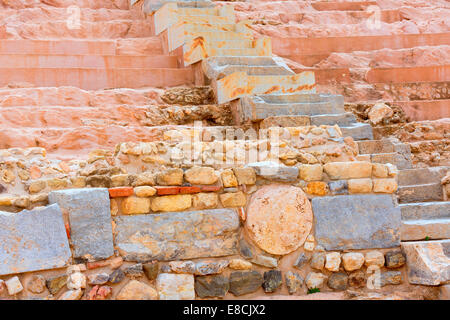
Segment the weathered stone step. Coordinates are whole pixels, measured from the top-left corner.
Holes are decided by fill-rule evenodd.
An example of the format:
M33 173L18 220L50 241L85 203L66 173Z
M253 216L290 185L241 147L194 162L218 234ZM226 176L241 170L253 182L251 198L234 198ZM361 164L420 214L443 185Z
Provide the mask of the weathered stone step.
M178 68L177 56L160 55L152 56L126 56L104 55L52 55L26 54L0 55L0 65L10 68L98 68L112 69L121 68Z
M379 35L344 36L338 37L307 37L297 38L299 37L282 38L276 37L272 38L274 53L280 56L285 57L308 66L302 62L309 61L311 65L316 63L328 57L332 52L372 51L386 48L395 49L412 48L425 45L430 46L448 45L450 39L448 33L425 33L423 34L401 34Z
M322 102L326 101L331 103L336 110L340 112L345 112L344 105L344 97L341 95L337 95L318 93L310 93L306 94L298 93L282 94L272 93L270 94L261 94L257 96L263 100L268 103L286 104L297 103L311 103Z
M398 180L400 186L405 186L422 184L439 183L441 179L445 176L447 172L450 168L443 166L444 167L439 167L419 168L415 169L403 170L399 171Z
M0 40L0 54L41 54L46 55L51 54L74 55L112 55L116 54L116 42L112 40L41 40L20 39L16 40Z
M285 76L272 76L268 75L262 76L254 76L248 75L244 72L236 72L215 82L216 95L219 103L224 103L243 97L251 95L293 93L315 93L315 77L313 72L303 72L298 74Z
M256 96L253 97L247 97L241 98L240 108L241 120L245 121L249 120L254 121L260 121L268 117L281 116L299 116L303 115L310 116L325 114L339 114L340 110L336 110L331 102L326 101L318 102L302 102L286 104L282 103L268 103Z
M78 126L93 126L114 124L118 125L137 126L142 125L138 119L146 119L146 113L149 109L145 107L124 106L91 107L87 106L83 107L57 106L40 106L4 107L0 108L0 127L5 128L72 128Z
M62 1L27 1L27 7L44 7L48 6L64 8L74 5L81 8L102 9L100 8L129 10L129 0L113 0L115 1L107 0L98 0L94 1L90 0L64 0ZM24 4L20 1L4 1L3 4L7 8L23 9Z
M74 13L66 8L38 7L34 8L23 8L19 10L7 9L0 13L0 19L7 23L11 20L7 17L13 16L16 23L17 21L24 22L31 22L54 21L67 19ZM90 21L92 22L118 20L130 20L136 18L131 11L120 9L111 9L103 8L99 9L85 8L80 8L80 21Z
M189 30L185 30L185 40L186 42L202 36L204 40L208 42L212 41L216 41L220 42L225 41L249 41L249 40L253 41L253 37L251 33L240 32L224 31L208 31L190 32Z
M429 219L425 220L412 220L402 221L401 234L401 241L410 241L430 239L434 240L445 239L450 238L450 219Z
M343 136L349 136L353 137L354 140L371 140L373 139L373 135L372 128L369 124L361 123L356 123L351 126L341 127L341 129Z
M394 145L391 141L387 139L382 139L384 140L376 140L360 141L358 142L359 152L361 154L370 154L389 153L393 153L395 150Z
M159 141L163 140L164 132L168 131L171 126L151 127L139 126L141 127L111 125L105 126L82 126L70 128L3 128L0 132L0 149L7 149L13 147L18 147L25 148L38 146L44 148L50 153L61 153L74 155L76 154L78 158L83 155L87 155L92 149L113 149L115 145L124 141L135 141L140 142Z
M323 114L319 115L311 116L311 125L317 125L315 126L324 125L333 125L337 124L340 127L348 127L353 125L357 123L356 117L355 117L353 113L349 112L345 112L347 113L335 114Z
M206 0L201 1L191 0L159 0L155 1L151 0L144 0L143 9L142 7L143 12L148 13L152 13L158 10L163 6L168 3L173 3L177 4L178 8L184 8L188 9L195 8L199 8L203 9L211 7L211 9L215 9L215 5L212 1ZM130 5L134 5L138 0L130 0Z
M73 86L87 90L95 90L100 89L125 87L130 88L153 87L164 87L191 84L194 82L192 69L187 68L183 69L165 68L119 68L115 69L93 68L0 68L0 86L5 86L13 82L25 82L32 83L37 86L55 87L64 86Z
M334 11L332 10L341 11L361 11L366 10L367 7L373 5L377 6L377 1L326 1L328 2L321 1L311 2L313 8L319 11Z
M257 56L225 56L223 57L213 57L203 60L202 67L205 75L210 79L216 80L222 78L235 72L244 71L249 75L294 75L293 71L286 65L279 62L271 57Z
M422 285L435 286L446 283L450 280L450 240L439 240L437 241L426 241L404 242L401 243L402 251L406 254L408 278L409 283Z
M107 39L130 38L140 38L153 36L150 22L146 20L117 20L113 21L103 21L97 22L81 21L79 27L74 28L65 21L52 21L36 23L28 23L16 24L10 27L12 31L17 32L19 36L25 39Z
M36 108L50 106L67 106L78 107L82 106L99 107L119 107L124 105L135 106L141 106L157 104L157 97L161 94L161 90L153 88L140 89L122 88L106 90L88 91L75 87L29 87L24 88L6 88L0 89L0 107L16 107L23 106L25 107L32 106Z
M402 214L402 221L411 220L420 220L446 218L450 218L450 201L446 201L444 202L425 202L419 203L401 204L400 207Z
M372 162L385 164L390 163L396 165L397 169L401 170L408 169L412 168L412 164L410 152L409 154L405 154L400 152L393 152L391 153L382 153L372 154L370 155L371 159Z
M399 185L397 193L399 202L402 203L423 202L430 201L440 201L444 200L443 197L443 189L441 184L442 183L439 182L435 183L423 184L403 186Z

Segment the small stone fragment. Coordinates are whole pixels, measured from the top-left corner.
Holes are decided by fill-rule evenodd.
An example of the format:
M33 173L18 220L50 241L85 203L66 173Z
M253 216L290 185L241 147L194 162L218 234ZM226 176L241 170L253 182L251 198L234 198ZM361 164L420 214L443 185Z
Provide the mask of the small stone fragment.
M227 293L230 286L228 278L222 275L211 275L207 276L199 276L195 278L195 290L197 294L200 298L215 297L224 297Z
M184 173L182 169L176 168L171 168L173 169L169 169L164 172L157 175L157 179L156 180L158 185L167 186L183 185L183 177Z
M301 253L298 257L294 264L294 267L298 269L301 269L308 260L307 256L303 253Z
M64 293L59 299L60 300L77 300L81 299L82 295L83 295L83 291L80 289L76 289L78 290L69 290Z
M190 208L192 203L191 195L187 194L181 195L171 195L158 197L153 199L151 206L152 211L156 212L161 211L167 212L176 211L182 211Z
M385 259L386 267L389 268L398 268L402 266L406 263L406 258L400 250L392 250L394 251L390 251L385 254Z
M251 261L255 264L266 267L271 268L276 268L278 265L278 261L276 258L264 255L256 255Z
M253 168L233 168L233 171L238 181L239 186L240 185L254 185L256 182L256 176L255 172Z
M181 273L194 274L196 270L196 266L194 262L192 261L173 261L169 262L169 264L170 267L172 272L179 273Z
M195 300L194 276L190 274L178 274L162 273L158 275L156 280L156 284L159 295L160 300Z
M385 262L384 255L379 251L370 251L365 254L365 266L368 267L374 265L374 266L383 267Z
M402 283L402 275L400 271L389 271L387 272L382 272L381 275L381 286L390 285L398 285Z
M335 290L342 291L347 289L348 277L346 273L340 272L335 273L331 274L328 280L328 286L333 289Z
M102 285L108 282L109 278L109 275L106 273L100 273L96 274L93 274L88 276L88 283L91 285Z
M89 291L87 299L90 300L105 300L110 296L112 292L112 288L108 286L102 286L96 285Z
M194 167L192 168L187 170L184 174L186 181L192 184L206 185L210 185L216 183L218 179L217 175L215 173L214 169L210 167Z
M360 269L364 263L364 255L361 253L351 252L349 253L344 253L342 256L342 260L344 268L347 271L352 271Z
M67 283L67 280L68 276L66 275L60 275L62 276L55 277L47 280L46 284L48 289L52 295L56 295Z
M288 289L289 294L293 294L297 292L302 288L304 280L299 274L294 272L289 271L285 273L285 282Z
M310 272L307 276L305 280L306 285L308 289L319 288L321 288L322 287L324 282L327 278L324 274L320 273Z
M5 282L9 295L15 295L19 293L23 290L23 287L21 283L19 278L16 276L15 276L11 278L5 281Z
M230 263L227 261L224 260L220 261L209 261L197 262L195 265L195 275L208 275L221 273L228 265Z
M271 270L264 273L264 281L262 285L265 292L267 293L271 293L273 292L282 285L282 275L281 271L277 270Z
M339 269L341 261L341 257L339 252L334 252L326 254L326 261L325 268L330 271L335 272L339 271Z
M192 197L192 203L194 208L200 210L216 208L218 205L218 195L215 193L197 193L199 194L194 194Z
M159 271L159 262L157 261L153 261L142 265L144 273L149 280L154 280L157 278Z
M150 209L150 199L146 198L141 198L133 196L129 196L131 197L128 197L122 201L122 213L125 214L142 214L149 213Z
M116 284L120 282L125 278L125 274L124 273L121 269L117 269L109 275L109 277L108 282L112 284Z
M70 274L67 280L67 285L68 289L75 290L79 289L86 288L86 276L80 272L75 272L71 274Z
M220 200L223 206L226 207L244 207L246 204L246 198L245 194L241 191L234 193L228 193L220 194Z
M140 263L136 263L138 264L132 265L130 266L125 268L124 272L127 276L132 278L144 276L143 265Z
M364 271L360 270L358 270L349 274L348 282L350 286L358 288L363 287L367 286L366 285L367 280Z
M232 259L229 264L228 267L232 269L239 270L248 270L252 268L252 264L249 262L245 260L241 259Z
M150 197L155 195L156 193L156 189L150 186L139 186L141 187L136 187L134 188L134 192L137 197Z
M30 279L27 281L26 288L29 291L33 293L38 294L43 293L46 288L46 281L44 277L40 275L32 275Z
M263 278L259 272L255 271L238 271L230 273L230 288L229 290L233 295L238 296L254 292L260 288L263 282Z
M322 270L324 268L326 259L326 254L322 252L316 252L312 255L310 263L311 267L318 270Z
M118 300L158 300L158 292L150 286L142 282L135 280L131 280L121 289L116 298Z

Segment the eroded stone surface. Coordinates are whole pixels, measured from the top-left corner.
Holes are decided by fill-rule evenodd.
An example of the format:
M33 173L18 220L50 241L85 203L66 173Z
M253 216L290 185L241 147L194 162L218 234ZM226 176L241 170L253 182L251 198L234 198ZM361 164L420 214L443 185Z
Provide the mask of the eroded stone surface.
M237 253L239 218L235 211L226 209L185 212L177 212L139 216L115 216L116 228L115 242L117 247L126 260L137 261L190 259L194 258L223 256L232 255Z
M37 209L30 211L25 210L19 213L14 213L0 212L0 275L12 274L26 272L48 269L58 268L66 265L71 257L71 254L61 211L58 205L52 205L47 207Z
M73 248L73 254L75 258L82 258L91 261L106 259L114 254L111 220L109 193L107 189L97 188L91 188L89 189L72 189L68 190L54 191L49 194L49 202L58 204L63 212L67 212L70 220L71 236L71 240Z
M254 242L262 249L272 254L280 255L289 253L295 250L303 244L311 230L313 217L311 206L304 192L299 188L291 186L281 185L267 185L260 189L252 196L247 212L247 218L245 226Z
M347 196L325 197L313 198L312 203L316 223L315 229L316 241L327 250L363 249L376 248L388 248L400 245L400 235L401 215L399 207L395 207L391 196L387 195L351 195Z
M434 285L442 284L450 280L450 259L446 254L443 243L449 244L450 240L444 241L416 242L406 242L402 243L402 249L406 256L408 275L408 279L411 284Z

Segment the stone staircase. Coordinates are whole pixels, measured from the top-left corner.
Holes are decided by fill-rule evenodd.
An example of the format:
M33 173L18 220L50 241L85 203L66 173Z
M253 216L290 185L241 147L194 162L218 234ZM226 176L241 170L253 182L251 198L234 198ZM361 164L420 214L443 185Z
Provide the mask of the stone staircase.
M448 29L443 28L443 12L447 12L450 8L445 2L401 3L394 1L314 1L308 2L284 1L275 3L258 1L235 3L235 10L239 21L253 18L252 29L262 36L272 36L273 53L290 60L294 72L309 70L315 71L318 88L334 93L339 93L345 96L347 102L363 103L378 101L389 101L401 106L412 120L433 120L450 116L448 89L449 77L448 47L449 39Z
M193 83L192 69L180 67L175 57L164 54L160 40L151 34L150 22L144 19L142 14L129 10L125 1L118 9L105 1L95 6L87 2L73 1L74 5L78 6L80 20L74 25L70 25L72 11L39 2L25 8L15 9L6 4L5 15L0 15L0 21L6 28L6 34L0 37L0 86L6 86L12 83L25 82L44 87L74 86L86 90L94 90L126 87L130 88L174 86Z
M450 167L429 167L431 168L408 169L399 171L399 178L398 199L402 213L402 240L405 241L429 239L450 239L450 201L444 201L443 188L441 184L441 180L446 174Z

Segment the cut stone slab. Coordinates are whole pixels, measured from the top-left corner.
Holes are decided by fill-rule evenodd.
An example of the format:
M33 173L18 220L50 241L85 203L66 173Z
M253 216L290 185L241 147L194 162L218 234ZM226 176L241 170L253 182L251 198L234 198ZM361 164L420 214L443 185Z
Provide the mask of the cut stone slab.
M238 253L238 244L239 218L237 213L231 209L214 209L208 210L185 212L175 212L159 214L132 216L119 216L115 217L116 226L115 231L115 244L125 260L130 261L146 262L153 260L166 261L210 257L215 257L233 255Z
M195 300L194 281L194 276L190 274L178 274L162 273L158 275L156 281L156 285L159 295L160 300Z
M58 205L52 205L47 207L36 209L31 211L25 210L19 213L0 212L0 275L4 275L50 269L59 268L66 266L71 258L71 253L64 224L62 213Z
M94 261L106 259L114 254L111 219L109 193L107 188L90 188L86 189L73 189L49 192L49 201L51 204L56 203L60 206L64 214L68 214L71 231L71 239L74 257Z
M299 170L297 167L293 167L285 166L274 162L267 161L261 162L251 163L246 166L250 167L254 169L257 175L269 180L287 182L292 182L297 180L299 174Z
M444 284L450 280L450 259L448 255L447 249L450 245L450 240L444 240L440 241L428 241L406 242L401 243L402 251L406 254L408 278L409 283L414 284L437 286L437 285Z
M317 197L312 200L312 206L315 218L315 232L317 243L327 250L363 249L378 248L389 248L399 246L400 242L401 213L399 208L395 206L391 195L345 195L342 196Z
M271 184L263 187L253 194L247 210L247 218L245 226L248 231L251 238L259 247L269 253L279 255L287 254L295 250L304 243L312 228L313 217L311 205L306 195L301 188L278 184Z

